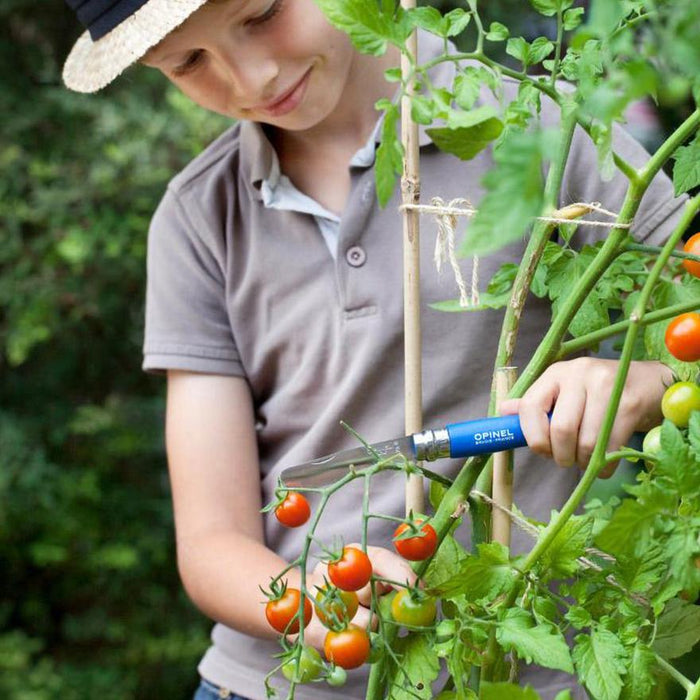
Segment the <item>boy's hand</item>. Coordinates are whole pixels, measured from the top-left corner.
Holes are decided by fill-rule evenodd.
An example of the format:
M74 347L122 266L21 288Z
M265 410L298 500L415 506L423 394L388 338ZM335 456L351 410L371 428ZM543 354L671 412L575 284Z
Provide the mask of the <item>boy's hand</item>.
M611 394L619 361L591 358L578 358L552 364L520 399L509 399L501 402L499 409L502 414L519 413L522 429L530 449L537 453L554 459L559 466L568 467L575 464L584 469L589 461L602 426L605 413ZM658 361L632 362L606 451L614 451L626 444L634 431L645 431L662 421L660 405L665 388L672 383L672 371ZM601 477L609 477L616 467L616 463L604 467ZM550 422L546 414L553 409Z

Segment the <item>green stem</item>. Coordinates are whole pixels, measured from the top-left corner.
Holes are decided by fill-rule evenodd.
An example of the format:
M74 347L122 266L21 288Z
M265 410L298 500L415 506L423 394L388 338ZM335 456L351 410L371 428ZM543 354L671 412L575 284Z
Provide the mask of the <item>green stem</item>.
M654 254L658 254L662 249L661 247L634 243L630 243L625 246L624 250L643 252ZM673 250L670 256L690 260L694 262L700 262L700 255L696 255L679 250Z
M694 687L692 682L682 674L673 666L656 653L656 662L671 678L679 683L684 689L688 693L687 698L696 697L691 695L691 691L693 691Z
M700 700L700 678L688 691L686 698L686 700Z
M626 331L629 326L630 321L627 319L598 330L565 342L561 344L560 350L555 359L559 360L574 353L597 346L602 341ZM647 313L640 323L644 326L663 321L681 314L700 308L700 300L692 300Z
M557 77L561 60L561 55L563 35L563 12L560 6L557 9L557 35L555 47L555 56L551 74L550 84L554 87L556 84Z

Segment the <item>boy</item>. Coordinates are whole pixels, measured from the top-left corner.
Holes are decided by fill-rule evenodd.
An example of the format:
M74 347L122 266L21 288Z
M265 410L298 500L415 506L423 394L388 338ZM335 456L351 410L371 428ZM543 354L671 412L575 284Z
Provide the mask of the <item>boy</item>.
M375 101L395 96L383 73L400 60L394 48L379 58L357 54L346 36L329 25L312 0L68 0L88 29L67 60L64 77L69 88L90 92L103 87L135 60L156 68L199 105L239 120L172 181L152 221L149 242L145 370L167 372L166 440L174 503L179 568L185 589L200 609L216 621L212 646L198 668L204 680L197 697L265 697L262 681L278 648L262 611L260 589L299 553L302 534L282 528L259 509L271 499L280 469L354 444L337 425L342 418L370 442L402 433L402 357L401 240L396 198L382 211L376 206L372 170L377 135ZM516 502L529 515L544 519L565 500L577 481L577 470L553 470L531 452L552 456L559 465L585 464L600 427L616 363L582 358L551 366L512 410L518 410L531 451L522 451L516 471ZM436 426L485 413L500 316L498 312L450 315L424 309L424 424ZM659 402L671 372L658 363L634 363L610 448L624 444L633 431L660 423ZM478 203L481 177L492 161L488 151L466 164L439 152L421 131L422 191L449 199L465 195ZM562 190L568 201L601 201L609 208L619 205L626 182L621 177L603 185L595 175L595 155L584 134L577 134ZM634 234L647 242L663 240L680 205L667 181L660 178L644 199ZM335 497L332 518L324 518L318 533L326 539L341 533L346 543L360 540L359 489L355 484ZM519 342L518 364L523 366L550 321L548 305L532 300ZM402 489L390 473L373 481L372 511L402 516ZM362 672L352 672L349 684L338 691L321 684L298 688L297 698L364 698ZM397 581L412 576L405 562L383 547L369 548L375 572ZM527 668L522 677L548 698L574 683L567 675ZM428 263L430 243L424 235L423 297L427 303L451 295ZM518 242L481 261L485 280L504 262L519 260L524 246ZM620 132L615 147L634 164L644 160L642 150ZM384 521L372 520L368 541L388 544L392 530ZM442 52L442 41L421 35L421 61ZM433 73L434 84L452 86L453 65L440 64ZM305 640L321 647L324 632L313 620ZM445 462L439 468L452 475L460 464ZM367 609L361 607L355 622L368 624ZM531 544L515 533L515 551ZM581 243L597 233L581 226ZM556 400L551 426L545 416Z

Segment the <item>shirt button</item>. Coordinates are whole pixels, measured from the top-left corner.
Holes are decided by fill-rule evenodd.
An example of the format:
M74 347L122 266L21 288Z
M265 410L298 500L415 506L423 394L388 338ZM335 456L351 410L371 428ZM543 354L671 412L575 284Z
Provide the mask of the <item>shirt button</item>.
M365 264L366 258L366 253L362 247L358 246L351 246L346 252L346 260L350 266L355 267L360 267Z

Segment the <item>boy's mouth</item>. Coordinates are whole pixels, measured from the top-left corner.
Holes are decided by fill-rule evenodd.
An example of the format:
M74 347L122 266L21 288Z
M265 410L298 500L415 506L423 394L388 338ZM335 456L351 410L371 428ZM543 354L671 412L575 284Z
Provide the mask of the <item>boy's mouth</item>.
M312 68L309 68L299 81L281 95L259 107L258 111L262 112L269 116L276 117L282 116L294 110L299 105L303 98Z

